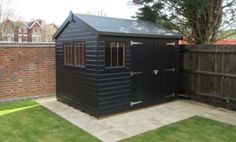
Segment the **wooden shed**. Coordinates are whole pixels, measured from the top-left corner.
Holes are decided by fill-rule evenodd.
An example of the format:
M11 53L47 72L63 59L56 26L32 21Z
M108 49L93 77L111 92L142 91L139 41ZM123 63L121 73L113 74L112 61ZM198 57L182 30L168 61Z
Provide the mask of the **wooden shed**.
M179 48L178 41L181 36L161 26L151 23L143 21L85 15L71 13L59 29L54 36L56 43L56 90L58 100L73 106L81 110L97 117L103 116L119 112L135 109L168 101L173 99L178 92L179 62Z

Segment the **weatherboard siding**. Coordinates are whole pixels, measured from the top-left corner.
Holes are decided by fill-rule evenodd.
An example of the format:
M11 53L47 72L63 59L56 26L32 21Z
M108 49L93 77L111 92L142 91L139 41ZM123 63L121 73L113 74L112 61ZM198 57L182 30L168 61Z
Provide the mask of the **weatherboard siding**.
M130 49L129 45L130 39L128 38L120 37L104 36L100 36L98 42L98 72L99 70L98 77L98 105L99 115L106 115L131 109L130 108L130 102L131 98L130 89ZM117 68L107 68L105 65L105 42L108 41L122 41L126 43L126 65L125 67Z
M143 42L145 46L151 46L151 52L157 54L159 59L158 64L163 73L165 69L164 64L169 64L169 60L165 61L169 55L165 57L167 49L162 51L161 49L159 53L155 52L162 48L167 48L164 42L175 41L181 36L175 34L171 35L165 34L163 35L158 32L152 35L146 32L145 35L132 31L132 33L126 33L122 32L116 33L112 32L112 27L120 29L116 26L120 26L118 22L124 22L119 19L114 19L116 25L112 25L110 22L111 18L103 18L105 17L96 18L93 16L89 16L75 15L71 13L64 23L55 34L56 42L56 63L57 95L58 100L59 100L97 117L108 115L141 107L153 104L154 100L158 103L162 101L156 100L162 98L167 94L160 93L160 89L156 88L156 82L160 83L159 86L167 90L169 86L167 81L165 88L160 82L160 79L156 80L148 78L139 81L145 81L154 87L149 90L143 86L138 86L138 91L143 87L145 88L141 90L143 100L146 101L145 104L131 108L130 104L131 100L135 102L137 93L134 92L135 87L131 79L130 73L131 71L131 46L130 45L131 40L135 42ZM85 42L85 67L75 67L63 65L63 42L72 42L81 41L81 40ZM106 65L105 48L106 42L126 42L125 67L107 67ZM149 78L149 70L151 74L154 68L150 69L149 67L154 67L154 65L149 65L147 73ZM157 62L155 56L151 56L150 60L146 60L148 64L152 60ZM162 83L168 75L163 76L161 74ZM144 51L146 56L150 56L149 52ZM132 52L135 53L143 55L141 52ZM136 69L133 67L140 64L133 64L132 68ZM171 55L171 59L177 59ZM124 20L127 22L132 22L129 20ZM135 46L132 46L132 49L135 49ZM135 56L133 56L133 60L135 61ZM150 98L156 98L154 99L150 101ZM172 80L170 76L168 80ZM127 28L125 27L119 27L122 28ZM111 30L110 32L106 30ZM159 63L161 61L164 63Z
M93 115L97 114L98 103L97 94L97 63L97 36L90 28L90 27L80 20L76 19L75 22L70 22L62 31L56 40L56 67L57 73L56 71L57 87L57 98L62 101L72 105L76 107ZM72 42L81 41L81 40L85 42L85 67L77 67L67 66L63 64L63 42Z

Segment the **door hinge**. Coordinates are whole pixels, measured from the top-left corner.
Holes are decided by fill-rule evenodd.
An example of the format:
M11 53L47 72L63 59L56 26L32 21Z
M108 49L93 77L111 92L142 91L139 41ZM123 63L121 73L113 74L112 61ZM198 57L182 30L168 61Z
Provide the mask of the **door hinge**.
M173 93L164 97L167 97L165 98L171 97L175 97L175 93Z
M168 68L170 69L166 69L165 71L175 72L175 68Z
M144 101L137 101L135 102L130 102L130 105L131 107L138 104L142 103Z
M175 42L169 42L171 43L166 43L166 45L173 46L175 46Z
M139 45L144 43L141 42L136 42L131 40L130 42L130 46L135 45Z

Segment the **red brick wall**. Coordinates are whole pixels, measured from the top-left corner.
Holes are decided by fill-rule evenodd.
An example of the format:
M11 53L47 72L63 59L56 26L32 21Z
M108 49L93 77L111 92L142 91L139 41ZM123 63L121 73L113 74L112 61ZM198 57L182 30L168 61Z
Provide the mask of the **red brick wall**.
M55 45L52 43L37 44L31 43L23 43L19 44L13 43L15 44L5 43L0 43L0 100L11 99L16 99L24 97L40 96L44 96L48 94L55 94Z

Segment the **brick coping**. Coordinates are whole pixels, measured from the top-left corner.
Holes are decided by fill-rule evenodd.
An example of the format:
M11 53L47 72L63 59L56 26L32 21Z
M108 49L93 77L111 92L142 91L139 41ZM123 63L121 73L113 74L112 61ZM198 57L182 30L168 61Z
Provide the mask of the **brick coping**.
M37 47L35 48L40 47L55 47L55 42L0 42L0 48L3 47L3 48L8 47L29 47L33 48L31 47Z

